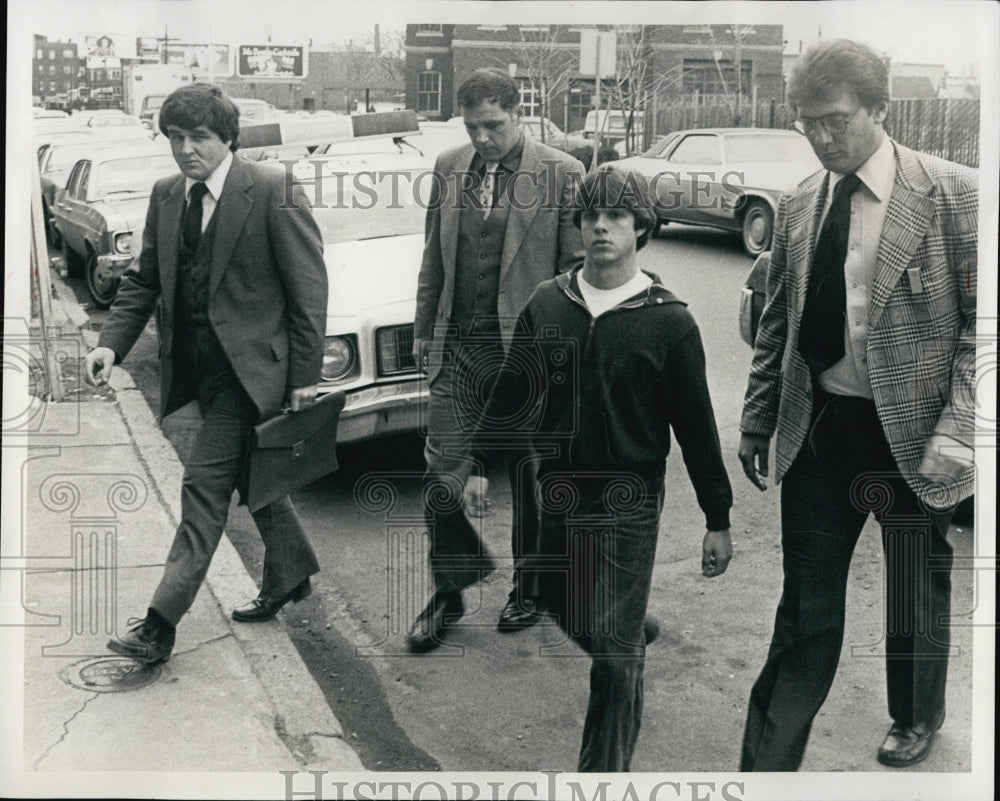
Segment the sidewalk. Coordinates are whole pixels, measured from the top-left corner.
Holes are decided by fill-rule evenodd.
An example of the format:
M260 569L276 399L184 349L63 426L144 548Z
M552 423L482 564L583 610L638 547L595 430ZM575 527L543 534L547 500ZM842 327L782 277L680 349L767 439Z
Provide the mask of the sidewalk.
M195 604L179 626L171 661L147 669L107 651L105 644L112 631L125 632L128 618L143 616L160 575L178 521L182 465L127 371L115 368L111 392L97 392L82 384L61 403L40 407L35 427L26 439L28 457L21 474L23 508L20 545L6 544L4 566L20 567L24 628L23 771L265 771L294 770L357 771L365 769L280 623L238 624L229 619L230 609L258 593L229 540L224 537ZM83 315L70 290L56 278L55 285L69 333L63 343L67 351L85 354L91 331L72 331ZM16 571L5 572L5 580L13 582Z

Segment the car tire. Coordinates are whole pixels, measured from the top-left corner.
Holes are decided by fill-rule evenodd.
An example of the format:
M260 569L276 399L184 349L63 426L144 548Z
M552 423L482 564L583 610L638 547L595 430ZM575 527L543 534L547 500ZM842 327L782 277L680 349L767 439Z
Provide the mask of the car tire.
M61 241L61 247L65 268L68 276L72 278L79 278L83 277L84 271L84 259L75 252L68 244L64 238L60 237Z
M770 249L773 231L773 214L768 204L761 200L751 200L744 211L742 221L742 240L744 249L747 254L755 258L765 251Z
M87 288L95 306L99 309L104 310L108 309L115 298L117 292L119 281L117 277L105 278L98 274L98 261L96 253L89 251L85 265L85 273Z

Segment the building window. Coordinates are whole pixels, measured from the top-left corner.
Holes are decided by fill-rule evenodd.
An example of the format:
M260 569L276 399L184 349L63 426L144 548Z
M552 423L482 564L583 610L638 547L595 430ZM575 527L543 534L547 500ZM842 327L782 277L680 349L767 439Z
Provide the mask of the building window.
M63 68L63 74L66 75L71 75L71 69L70 65L64 65Z
M53 61L56 57L56 51L54 50L49 50L48 53L48 58Z
M698 95L700 102L706 103L725 102L735 95L737 88L735 65L730 58L722 58L717 62L713 59L685 59L683 63L683 76L682 80L683 94L687 96ZM744 61L742 65L742 88L744 95L749 91L751 84L751 63Z
M37 49L36 50L36 60L42 60L44 51L40 48L39 48Z
M63 52L63 57L67 59L73 58L74 54L72 49L65 49Z
M568 113L571 118L580 119L585 119L587 114L593 108L593 91L590 87L574 86L569 93Z
M416 27L416 35L421 36L436 36L444 34L442 25L424 24L418 24Z
M441 96L441 73L432 71L422 71L417 74L417 112L439 113Z
M533 85L531 78L521 77L514 79L519 83L521 103L525 116L534 117L541 115L541 101L538 82Z
M49 74L52 75L56 74L56 65L54 64L50 64L48 68Z

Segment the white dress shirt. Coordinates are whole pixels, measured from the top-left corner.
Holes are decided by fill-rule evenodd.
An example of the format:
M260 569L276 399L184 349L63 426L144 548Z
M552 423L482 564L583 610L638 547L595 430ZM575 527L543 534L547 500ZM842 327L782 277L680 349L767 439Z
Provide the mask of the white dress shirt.
M202 200L202 233L206 230L216 207L233 161L233 152L229 150L222 161L204 182L208 190ZM185 202L190 203L190 191L192 186L200 181L187 177L185 181Z

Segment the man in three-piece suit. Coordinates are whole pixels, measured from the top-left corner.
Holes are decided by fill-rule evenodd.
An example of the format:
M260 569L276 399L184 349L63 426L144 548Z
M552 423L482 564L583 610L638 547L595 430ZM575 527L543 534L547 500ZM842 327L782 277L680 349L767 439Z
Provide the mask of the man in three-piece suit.
M973 470L978 191L975 171L909 150L892 141L883 130L889 99L887 70L871 49L845 39L821 43L803 55L790 76L788 95L797 115L796 128L807 137L825 169L804 181L779 201L766 295L742 416L739 455L748 478L764 490L770 436L776 435L775 478L782 482L781 503L784 583L768 657L751 694L742 752L742 770L779 771L799 768L813 720L833 681L843 641L846 587L851 554L869 513L879 521L886 562L885 654L889 713L893 722L877 754L880 763L901 768L927 757L935 732L944 722L952 549L946 538L953 507L973 490Z
M418 281L414 355L427 371L429 381L424 508L431 539L430 564L436 591L409 631L410 650L427 651L440 644L445 624L462 616L461 590L493 570L494 563L462 511L462 492L471 469L470 444L480 414L500 368L518 315L537 285L582 261L582 242L570 216L573 187L583 179L583 167L575 158L524 136L521 130L520 88L506 73L486 68L475 73L459 87L456 97L471 143L442 153L435 164L436 177L427 213L425 247ZM512 550L515 560L514 585L497 626L508 633L531 625L539 619L535 578L527 564L537 549L538 512L535 494L537 463L532 453L512 449L507 460L513 496Z
M256 422L277 415L286 402L295 413L314 401L321 367L325 328L327 280L320 233L300 189L287 195L284 175L236 156L240 110L212 84L196 84L176 90L163 102L159 123L182 174L160 180L153 188L138 262L125 274L96 349L87 356L86 375L93 382L105 382L136 341L158 304L161 376L161 418L196 399L204 418L186 466L182 489L180 522L163 573L144 620L108 644L111 650L152 664L170 658L177 624L193 603L223 532L234 488L241 487L249 431ZM319 570L315 555L288 497L252 512L266 548L260 596L234 610L233 618L247 623L271 619L286 602L301 600L310 593L310 576Z

